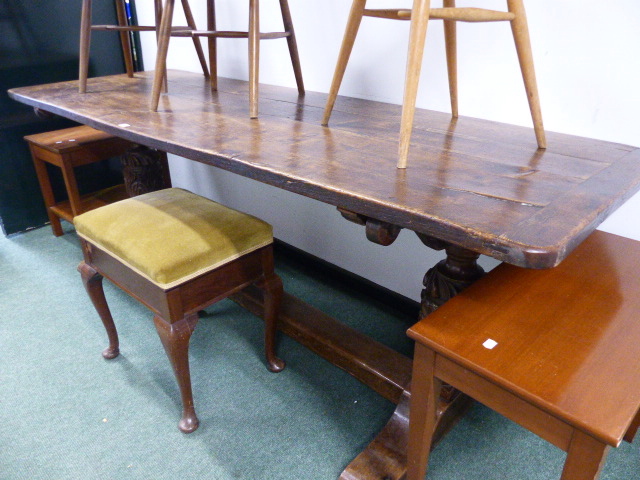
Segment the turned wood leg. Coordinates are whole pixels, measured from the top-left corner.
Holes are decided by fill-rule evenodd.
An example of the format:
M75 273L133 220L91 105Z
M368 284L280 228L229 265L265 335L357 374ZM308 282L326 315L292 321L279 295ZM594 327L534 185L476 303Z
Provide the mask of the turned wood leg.
M79 93L86 93L86 88L88 73L89 59L91 28L92 4L91 0L83 0L82 6L80 36L79 59Z
M78 267L85 288L94 306L100 317L108 335L109 342L109 346L102 352L102 356L106 359L113 359L119 355L119 343L117 331L114 323L104 294L102 282L103 278L94 268L82 261Z
M539 98L528 27L524 5L522 0L507 0L508 10L515 14L515 19L511 21L511 25L515 44L531 113L536 137L539 148L546 148L546 140L543 123Z
M189 342L199 317L194 313L186 316L182 319L174 323L169 323L158 316L154 316L154 323L166 353L170 360L177 380L181 395L183 407L182 417L178 425L179 429L185 433L190 433L198 429L199 421L196 415L193 400L188 354Z
M134 69L131 46L130 32L122 30L120 33L121 46L125 63L126 73L129 78L133 78ZM127 22L125 4L124 0L115 0L118 23L119 26L127 26Z
M327 127L336 99L346 69L364 12L366 0L354 0L352 6L334 74L323 116L321 124Z
M192 38L196 52L198 58L205 78L209 78L209 70L207 66L207 62L202 47L200 38L193 36ZM197 28L194 17L191 10L188 0L182 0L182 4L188 27L193 31L197 30Z
M208 39L209 63L211 87L212 91L217 91L217 38L209 34ZM207 31L216 31L215 6L214 0L207 0Z
M430 7L430 0L414 0L411 17L411 23L409 41L409 48L405 79L405 85L400 132L398 168L406 168L411 135L412 131L419 80L429 17Z
M128 195L131 197L158 190L171 187L171 182L166 153L148 148L143 146L137 146L124 154L121 158L125 187Z
M291 16L288 0L280 0L280 6L283 20L284 30L289 34L286 38L291 59L299 95L305 95L305 90L303 80L301 67L297 45L293 23Z
M573 433L569 447L562 475L560 480L597 480L603 467L609 450L609 446L598 441L586 434L576 429Z
M275 273L266 277L260 286L264 293L264 310L265 332L265 356L268 369L272 372L279 372L285 368L285 362L276 356L276 339L278 323L278 316L283 293L283 287L281 279Z
M434 377L435 363L435 352L417 343L414 355L411 397L407 471L407 480L424 480L437 419L438 402L443 383Z
M445 43L450 96L452 117L458 117L458 88L457 65L457 21L444 21ZM443 0L443 7L448 8L455 8L455 0Z
M158 35L158 46L153 85L150 106L150 110L155 112L158 108L159 101L163 80L166 76L166 61L170 37L174 6L175 0L166 0L161 19L160 29Z
M249 44L249 90L250 118L257 118L258 116L259 61L260 39L259 6L259 0L250 0L249 30L248 34Z

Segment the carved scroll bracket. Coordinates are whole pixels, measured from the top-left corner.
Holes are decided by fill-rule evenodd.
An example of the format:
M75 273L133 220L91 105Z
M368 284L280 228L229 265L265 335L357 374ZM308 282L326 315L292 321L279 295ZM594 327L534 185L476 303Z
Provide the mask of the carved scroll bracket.
M121 157L125 185L128 195L131 197L170 187L171 183L166 153L143 146L139 145L130 150Z
M344 218L354 223L365 226L366 234L367 239L374 243L384 246L391 245L396 239L401 231L402 227L378 220L338 207L338 210Z
M453 245L445 246L447 257L432 268L428 270L423 280L424 289L421 293L421 318L431 313L484 275L484 269L476 262L481 254Z

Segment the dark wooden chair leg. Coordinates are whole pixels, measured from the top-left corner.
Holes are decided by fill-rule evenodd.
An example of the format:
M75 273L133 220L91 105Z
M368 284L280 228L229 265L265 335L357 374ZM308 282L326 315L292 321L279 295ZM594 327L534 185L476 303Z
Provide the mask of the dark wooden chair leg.
M196 53L202 69L205 78L209 78L209 70L204 52L202 47L200 38L193 36L192 38ZM197 28L194 17L191 10L188 0L182 0L182 4L188 27L193 31L197 30Z
M79 61L79 93L86 93L86 89L88 73L90 44L91 28L92 5L91 0L83 0L81 18L80 38Z
M134 74L133 56L132 55L130 33L124 30L120 32L121 46L125 63L126 73L129 78L133 78ZM123 27L127 26L126 11L124 0L116 0L115 2L119 27Z
M84 286L94 306L98 313L107 332L109 342L109 346L102 352L102 356L106 359L113 359L119 355L119 343L117 331L105 298L102 283L103 277L95 269L83 262L78 265L78 271L80 272Z
M299 95L304 95L305 91L297 45L293 23L291 16L288 0L280 0L280 6L285 30L289 35L287 38L288 47L291 59Z
M166 353L172 364L182 397L183 409L182 417L178 425L179 429L185 433L190 433L198 429L199 421L195 412L190 375L188 353L189 342L198 320L197 313L193 313L174 323L170 323L158 316L154 316L154 322Z

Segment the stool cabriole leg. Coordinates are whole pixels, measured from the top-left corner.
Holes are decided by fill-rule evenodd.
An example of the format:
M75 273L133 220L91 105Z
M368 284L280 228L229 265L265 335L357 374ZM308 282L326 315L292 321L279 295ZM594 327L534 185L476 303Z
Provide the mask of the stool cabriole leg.
M283 291L283 287L281 279L277 275L273 274L265 279L261 286L264 292L265 347L265 356L267 364L267 368L272 372L279 372L285 368L285 362L276 356L276 341L278 317Z
M109 342L109 346L102 352L102 356L106 359L113 359L119 355L119 343L117 331L114 323L105 297L102 283L103 277L92 267L84 262L81 262L78 267L78 271L80 272L84 286L94 306L100 317L108 335Z
M170 360L179 386L183 405L182 418L177 426L183 433L190 433L198 429L199 421L196 415L193 400L188 354L189 342L198 320L197 313L193 313L174 323L170 323L158 316L154 316L154 323L166 353Z

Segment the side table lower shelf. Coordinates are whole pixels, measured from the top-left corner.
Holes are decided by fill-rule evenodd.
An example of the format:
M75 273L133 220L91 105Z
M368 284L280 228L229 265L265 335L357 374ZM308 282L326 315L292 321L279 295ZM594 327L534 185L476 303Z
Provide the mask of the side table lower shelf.
M123 200L130 197L126 191L124 183L98 191L80 197L81 210L83 213L117 201ZM49 207L50 211L60 218L72 223L74 218L70 203L68 200L56 204Z

